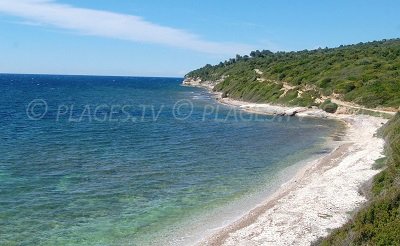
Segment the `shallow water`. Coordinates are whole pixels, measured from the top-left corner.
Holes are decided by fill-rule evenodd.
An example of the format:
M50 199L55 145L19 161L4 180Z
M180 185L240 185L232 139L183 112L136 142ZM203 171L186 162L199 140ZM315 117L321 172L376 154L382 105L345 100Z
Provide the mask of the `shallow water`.
M264 116L249 114L216 103L207 92L200 89L180 86L182 79L168 78L20 75L0 75L0 86L2 93L0 102L0 244L47 245L140 245L174 240L187 224L196 229L196 221L204 226L205 217L224 207L243 208L240 204L284 180L277 174L296 163L325 151L325 139L334 133L338 126L335 121ZM226 219L237 214L231 213L221 218Z

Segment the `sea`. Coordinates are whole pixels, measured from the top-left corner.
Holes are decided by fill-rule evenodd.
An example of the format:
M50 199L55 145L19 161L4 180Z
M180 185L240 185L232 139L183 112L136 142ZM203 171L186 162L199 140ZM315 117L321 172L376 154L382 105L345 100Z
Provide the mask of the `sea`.
M212 94L203 89L181 86L182 78L119 77L107 76L16 75L9 74L0 74L0 245L191 245L232 222L263 201L309 161L331 151L334 145L328 144L340 134L342 127L337 121L322 119L258 115L244 112L240 108L219 104Z

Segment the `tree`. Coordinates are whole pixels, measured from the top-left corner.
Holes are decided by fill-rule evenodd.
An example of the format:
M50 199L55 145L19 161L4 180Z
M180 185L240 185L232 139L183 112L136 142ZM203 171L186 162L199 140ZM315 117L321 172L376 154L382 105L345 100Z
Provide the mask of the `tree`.
M264 57L265 56L272 55L274 53L269 50L262 50L261 53Z

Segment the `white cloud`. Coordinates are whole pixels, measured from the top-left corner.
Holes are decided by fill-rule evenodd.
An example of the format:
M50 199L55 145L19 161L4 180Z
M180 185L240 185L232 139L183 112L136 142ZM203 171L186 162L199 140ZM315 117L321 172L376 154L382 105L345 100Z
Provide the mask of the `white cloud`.
M232 43L225 43L213 42L204 40L198 36L186 31L169 27L163 26L149 22L138 16L128 15L105 11L74 7L70 5L62 4L56 2L52 0L0 0L0 13L19 17L28 23L35 23L75 31L81 34L120 39L137 42L153 43L165 45L207 53L233 55L237 53L247 53L251 50L250 46Z

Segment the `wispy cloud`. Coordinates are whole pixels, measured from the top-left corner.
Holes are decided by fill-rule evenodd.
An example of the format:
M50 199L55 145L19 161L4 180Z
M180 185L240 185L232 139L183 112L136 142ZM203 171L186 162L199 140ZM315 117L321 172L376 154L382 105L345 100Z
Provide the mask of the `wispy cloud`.
M36 23L41 25L48 26L75 31L80 34L120 39L137 42L152 43L165 45L207 53L232 55L238 53L247 53L252 49L250 46L236 43L224 43L208 41L194 34L187 31L170 27L164 26L149 22L138 16L117 13L76 7L69 5L58 3L52 0L0 0L0 13L22 18L27 23Z

